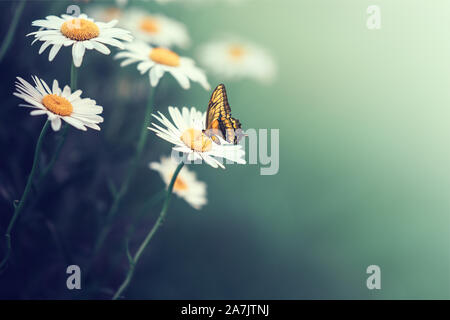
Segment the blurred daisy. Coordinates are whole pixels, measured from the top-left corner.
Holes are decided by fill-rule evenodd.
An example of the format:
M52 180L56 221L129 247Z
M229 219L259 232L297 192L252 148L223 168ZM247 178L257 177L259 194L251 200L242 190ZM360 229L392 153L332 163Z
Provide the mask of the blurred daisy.
M128 4L128 0L117 0L115 1L118 6L123 7L127 5Z
M203 65L221 78L253 78L263 82L268 82L274 78L276 71L276 67L272 58L264 49L254 45L237 41L232 41L227 40L223 41L215 41L205 45L199 50L199 58Z
M198 82L205 90L209 90L210 86L203 70L195 66L195 62L191 59L186 57L181 57L174 52L168 49L160 47L152 47L142 42L134 42L126 46L126 50L119 53L114 57L118 59L125 58L121 63L121 67L134 63L138 63L137 68L141 74L148 72L151 86L155 87L165 72L169 72L178 82L183 89L190 89L190 81Z
M24 100L27 104L19 104L19 106L32 108L37 110L31 111L30 115L47 115L53 130L58 131L61 127L61 119L78 129L85 131L87 127L97 130L101 130L97 124L103 122L103 118L100 115L104 109L100 106L96 105L96 101L88 98L81 98L82 91L78 90L72 93L70 87L66 86L61 90L57 80L54 80L51 88L41 79L32 76L35 86L17 76L16 87L16 91L12 94Z
M175 45L185 49L190 44L190 41L186 26L179 22L160 14L149 14L142 10L132 9L126 11L121 20L121 23L123 27L131 31L136 38L140 40L156 46L171 47Z
M106 55L110 54L110 50L106 45L114 46L123 49L125 45L119 40L130 41L133 39L129 31L119 28L114 27L118 21L114 20L107 23L100 22L96 22L84 14L82 14L75 18L69 15L62 15L61 17L53 16L47 16L45 20L37 20L32 22L33 26L45 28L44 30L38 30L27 35L34 35L35 39L33 42L40 41L44 42L39 51L39 55L48 47L53 45L48 56L51 62L62 47L72 46L73 63L77 67L81 66L84 54L86 49L90 50L94 49Z
M173 186L173 192L186 201L193 207L198 210L207 203L206 190L206 185L204 182L198 181L195 173L184 167L178 175ZM178 165L176 161L169 157L161 157L161 162L152 162L148 165L151 169L157 171L160 175L167 188Z
M203 132L205 128L206 113L198 112L193 106L190 110L184 106L181 113L178 108L173 107L169 107L169 113L173 122L169 120L160 112L158 112L159 116L152 114L164 127L152 122L153 127L147 128L153 131L161 138L175 145L172 150L186 154L189 161L203 160L212 167L216 168L220 167L225 169L221 161L216 158L227 159L240 164L245 164L246 162L244 158L245 152L240 145L231 144L219 137L217 137L220 141L220 145L215 143L207 136Z
M124 12L119 8L117 7L109 7L97 5L93 5L95 6L90 6L87 10L87 12L93 19L104 22L109 22L113 20L119 20Z

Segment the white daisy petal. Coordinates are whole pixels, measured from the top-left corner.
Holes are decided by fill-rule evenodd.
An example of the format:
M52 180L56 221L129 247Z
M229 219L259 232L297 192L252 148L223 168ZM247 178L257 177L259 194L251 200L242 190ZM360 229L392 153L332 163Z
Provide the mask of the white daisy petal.
M15 96L24 100L30 104L33 105L38 108L42 108L42 104L39 102L41 101L37 101L30 97L25 96L17 93L13 93Z
M62 46L62 44L55 44L50 51L49 56L49 61L53 61L54 58L59 51Z
M68 97L69 102L74 102L74 101L79 99L82 93L82 90L78 90L72 93Z
M85 48L89 50L92 50L94 47L94 42L96 41L86 40L88 41L83 41L82 43Z
M218 168L218 162L216 161L211 157L207 155L201 155L202 159L208 164L214 168Z
M213 41L200 47L198 54L199 59L205 67L218 76L222 78L231 79L248 78L252 78L262 82L269 82L273 80L276 74L276 64L268 52L263 48L245 41L237 39L224 39Z
M81 98L82 91L78 90L71 94L70 86L65 86L62 92L59 87L58 80L54 80L51 89L42 79L32 76L35 86L32 85L20 77L17 77L16 91L12 94L28 103L18 105L22 107L35 108L36 110L31 111L29 115L47 115L53 130L58 131L61 127L61 118L68 123L78 129L85 131L87 127L97 130L101 130L98 124L103 122L103 118L100 115L104 109L96 104L95 100L87 98Z
M61 96L65 98L69 98L69 97L71 94L71 90L69 86L67 84L64 88L62 93Z
M89 123L87 122L83 124L85 125L85 126L98 131L101 131L101 129L98 125L94 123Z
M61 90L60 92L58 81L56 79L53 81L52 92L54 94L60 95Z
M182 198L194 208L198 210L207 203L207 187L205 183L197 180L195 173L191 172L185 165L179 173L173 187L173 193ZM178 165L177 161L168 157L161 157L160 162L153 162L149 163L149 168L158 172L167 188Z
M72 46L72 51L73 61L76 67L81 66L86 49L90 50L94 49L106 55L110 54L110 50L104 45L106 44L121 48L124 48L122 41L130 42L133 38L130 32L123 29L114 27L117 21L112 21L108 23L97 22L90 18L85 14L80 14L77 18L76 23L71 22L75 19L75 17L64 14L60 17L52 16L48 16L44 19L33 21L31 26L40 27L40 30L27 34L27 36L34 36L33 43L37 41L43 42L39 50L39 55L43 52L50 46L52 46L49 56L49 62L53 60L62 47ZM67 23L73 24L67 28Z
M83 57L85 52L85 47L80 42L76 42L73 46L72 48L72 52L74 64L76 67L80 67L82 62Z
M130 30L135 37L140 41L153 44L157 46L168 47L179 46L177 47L186 48L190 43L189 35L185 25L177 21L160 14L153 14L134 8L130 8L121 15L120 20L121 25L126 29Z
M110 50L110 49L103 44L99 42L95 41L90 42L93 44L93 48L101 53L106 54L104 55L109 55L111 51Z
M61 118L59 117L54 118L51 122L51 126L54 131L59 131L59 130L61 127Z
M71 117L63 117L63 120L75 127L76 128L85 131L87 130L84 126L82 122L78 120Z
M178 82L183 89L189 89L190 87L189 79L188 78L185 74L182 73L177 70L174 70L170 72L172 75Z
M190 89L190 81L199 83L204 89L209 89L209 84L203 71L195 66L194 62L190 59L178 56L175 52L165 48L154 48L147 44L142 42L135 42L126 46L125 50L115 55L115 59L124 59L121 63L122 68L130 64L137 63L137 69L142 74L148 72L149 81L152 87L156 87L165 72L169 72L177 81L183 89Z
M34 116L37 115L42 115L47 113L47 111L45 110L34 110L30 112L30 115Z
M104 37L101 37L94 39L98 42L102 42L102 43L111 45L117 47L121 49L124 49L124 45L118 40L111 38Z
M161 68L158 68L158 66L154 66L156 67L151 68L149 73L150 81L151 86L156 87L159 82L160 78L163 76L164 72Z
M45 50L48 47L53 43L50 41L45 41L41 46L39 50L38 54L42 54Z
M172 121L169 121L162 113L158 112L158 115L152 114L153 117L159 121L161 125L153 123L148 129L156 133L157 136L173 144L173 151L184 153L189 161L202 160L213 168L226 168L223 164L224 158L240 164L245 164L245 152L240 145L233 145L220 138L220 145L215 143L207 136L203 132L205 120L205 113L200 112L193 108L189 109L184 107L181 112L178 108L170 107L168 109Z

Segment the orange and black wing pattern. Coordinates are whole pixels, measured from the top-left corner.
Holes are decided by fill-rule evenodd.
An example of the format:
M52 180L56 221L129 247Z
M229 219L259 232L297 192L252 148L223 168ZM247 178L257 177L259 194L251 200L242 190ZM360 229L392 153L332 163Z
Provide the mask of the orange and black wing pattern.
M241 137L241 124L238 119L233 118L231 115L231 108L228 101L226 90L224 85L220 83L213 92L208 105L206 121L206 131L213 141L220 144L219 139L215 136L219 136L230 143L237 144Z

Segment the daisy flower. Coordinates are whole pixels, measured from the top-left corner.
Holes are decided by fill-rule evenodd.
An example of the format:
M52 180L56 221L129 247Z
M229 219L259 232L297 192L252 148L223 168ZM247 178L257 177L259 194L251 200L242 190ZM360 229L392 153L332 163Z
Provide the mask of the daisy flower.
M115 1L118 6L123 7L127 5L128 4L128 0L117 0Z
M276 66L271 56L262 48L252 44L240 41L224 40L212 42L203 46L199 51L199 57L205 67L218 76L222 78L252 78L264 82L268 82L274 78L276 71Z
M190 43L190 39L185 25L177 21L160 14L150 14L142 10L132 9L125 12L121 20L121 23L123 27L131 31L134 36L138 39L156 46L170 47L175 46L186 48Z
M123 15L123 10L117 7L112 6L108 7L97 5L95 5L88 8L87 12L93 19L105 22L109 22L113 20L119 20L119 24L120 24L120 20L122 15Z
M208 136L203 133L205 129L206 112L204 113L197 111L193 106L190 110L186 107L183 107L181 112L178 108L173 107L169 107L169 113L173 122L169 121L160 111L158 115L152 114L164 127L152 122L153 127L147 129L154 131L157 136L175 145L172 150L187 155L187 160L192 161L203 160L212 167L216 168L220 167L225 169L221 161L217 160L227 159L240 164L245 164L246 162L244 158L245 152L240 145L231 144L217 136L221 144L214 143Z
M66 86L61 90L57 80L54 80L51 88L41 79L33 75L34 86L21 78L17 76L15 96L24 100L27 104L19 104L19 106L33 108L30 114L34 116L37 115L47 115L48 119L51 123L51 126L54 131L58 131L61 127L61 119L78 129L86 131L88 127L97 130L101 130L97 124L103 122L103 118L100 115L104 109L100 106L96 105L96 101L88 98L81 98L82 91L78 90L72 93L70 87Z
M197 180L196 174L185 167L184 166L178 175L173 186L173 192L186 201L193 207L198 210L207 203L206 190L206 183ZM169 185L173 175L178 165L178 163L173 159L169 157L161 157L160 162L151 162L149 165L150 169L157 171L160 175L167 188L168 184Z
M121 63L122 67L134 63L138 63L137 68L141 74L148 72L151 86L156 87L160 79L166 71L171 74L178 82L183 89L190 89L190 81L198 82L205 90L209 90L210 86L205 75L204 71L197 67L192 59L185 57L181 57L174 52L166 48L160 47L153 47L142 42L134 42L126 46L126 50L118 53L115 57L117 59L125 58Z
M39 51L40 55L47 47L52 46L49 55L49 61L52 61L63 45L65 47L72 46L73 64L77 67L81 66L85 50L89 50L94 49L106 55L110 54L110 50L106 45L114 46L123 49L125 45L119 40L130 41L133 39L129 31L119 28L114 28L118 21L114 20L107 23L96 22L83 13L76 18L65 14L60 17L54 16L48 16L43 20L37 20L32 22L33 26L44 28L45 29L32 32L26 36L33 35L36 39L32 42L40 41L44 42Z

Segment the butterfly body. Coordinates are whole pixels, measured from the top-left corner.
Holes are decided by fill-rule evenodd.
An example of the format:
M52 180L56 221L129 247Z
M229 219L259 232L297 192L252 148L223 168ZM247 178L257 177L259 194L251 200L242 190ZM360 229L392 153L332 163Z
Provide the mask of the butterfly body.
M220 144L220 140L216 137L218 136L230 143L237 144L242 136L241 124L238 119L233 118L231 115L231 108L228 101L225 87L223 84L219 84L213 92L209 102L207 110L206 125L205 124L207 134L215 143Z

